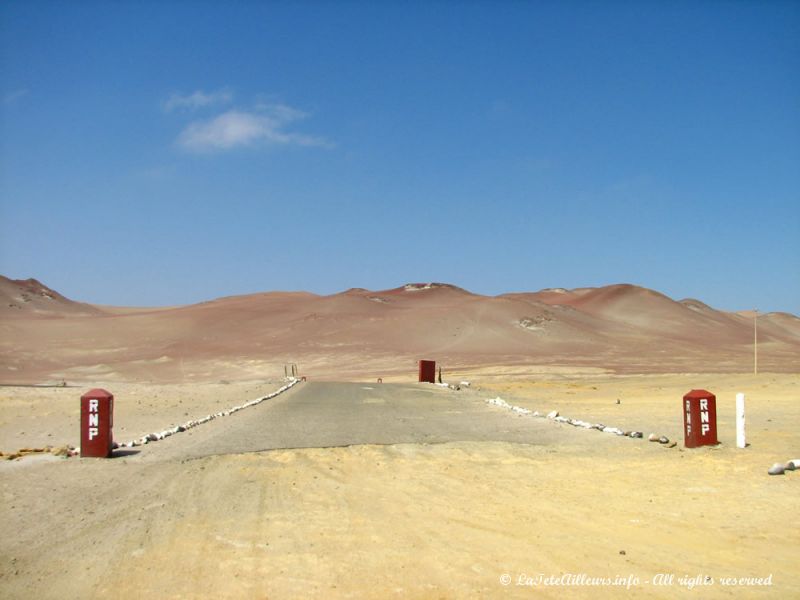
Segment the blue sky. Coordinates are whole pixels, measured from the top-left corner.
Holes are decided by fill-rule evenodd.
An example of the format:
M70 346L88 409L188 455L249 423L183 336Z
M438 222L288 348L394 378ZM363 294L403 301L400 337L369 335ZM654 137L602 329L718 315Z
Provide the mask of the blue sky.
M723 309L783 310L800 314L800 4L789 2L429 2L423 3L93 2L11 2L0 7L2 119L0 123L0 273L16 278L35 277L72 298L99 303L131 305L179 304L256 291L299 289L328 294L352 287L387 288L411 281L445 281L483 294L628 282L654 288L676 298L695 297Z

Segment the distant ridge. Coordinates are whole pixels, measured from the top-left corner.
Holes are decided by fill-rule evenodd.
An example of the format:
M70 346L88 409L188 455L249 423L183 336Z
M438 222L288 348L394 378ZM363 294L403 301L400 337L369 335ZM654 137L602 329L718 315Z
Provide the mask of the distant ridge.
M384 290L353 288L327 296L303 292L267 292L220 298L192 305L155 309L103 308L71 301L34 279L18 281L0 278L0 318L4 333L0 342L0 359L6 370L0 372L0 380L29 381L93 378L144 379L158 381L209 380L256 377L289 362L305 364L318 376L339 378L407 371L419 357L433 358L448 365L566 365L598 367L622 372L687 371L746 371L752 368L753 318L741 313L718 311L694 298L676 301L656 291L629 284L570 289L556 288L486 297L447 283L411 283ZM785 312L758 315L759 354L762 370L800 372L800 318Z

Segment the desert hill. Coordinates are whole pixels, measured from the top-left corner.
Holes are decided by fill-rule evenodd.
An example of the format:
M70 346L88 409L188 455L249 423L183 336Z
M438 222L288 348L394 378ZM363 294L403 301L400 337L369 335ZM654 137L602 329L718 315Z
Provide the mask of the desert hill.
M13 312L18 311L23 317L48 317L89 316L101 314L102 310L92 305L75 302L66 298L33 278L25 280L13 280L0 275L0 314L3 318L10 317Z
M718 311L696 300L675 301L655 291L627 284L570 290L553 289L485 297L446 283L416 283L378 292L357 288L326 296L303 292L271 292L221 298L193 305L155 309L118 309L75 303L34 280L21 281L0 280L3 304L0 308L0 382L24 382L132 379L148 381L209 381L256 378L281 372L285 363L298 363L304 373L316 377L363 377L413 371L417 358L434 358L447 367L521 364L588 366L626 372L693 371L747 371L752 369L753 317L748 315ZM800 318L783 312L758 316L760 369L797 372L800 368Z

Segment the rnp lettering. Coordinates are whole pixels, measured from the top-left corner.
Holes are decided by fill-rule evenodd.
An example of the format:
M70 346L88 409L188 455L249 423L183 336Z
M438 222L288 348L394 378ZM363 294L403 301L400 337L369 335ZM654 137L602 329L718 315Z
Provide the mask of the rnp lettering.
M691 425L691 402L687 399L685 402L685 410L686 430L686 434L690 436L692 428Z
M99 435L99 401L96 399L89 399L88 408L88 438L90 441Z
M710 425L708 407L708 399L700 399L699 403L700 409L700 419L701 435L704 436L710 431ZM685 401L686 423L686 433L691 435L691 409L690 411L691 402L687 400Z
M700 411L701 431L701 435L705 436L710 430L709 418L708 407L708 399L700 399Z

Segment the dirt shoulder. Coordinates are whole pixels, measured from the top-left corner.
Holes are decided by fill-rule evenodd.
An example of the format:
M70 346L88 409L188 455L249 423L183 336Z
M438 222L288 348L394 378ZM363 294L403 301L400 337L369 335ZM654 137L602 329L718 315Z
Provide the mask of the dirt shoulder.
M10 453L22 448L31 448L47 446L80 445L80 396L93 388L104 388L115 396L114 412L115 416L114 439L121 442L137 439L149 433L163 430L203 416L225 410L242 403L268 394L284 384L284 380L276 379L228 383L184 384L147 384L99 381L88 382L82 386L62 387L0 386L0 452Z

